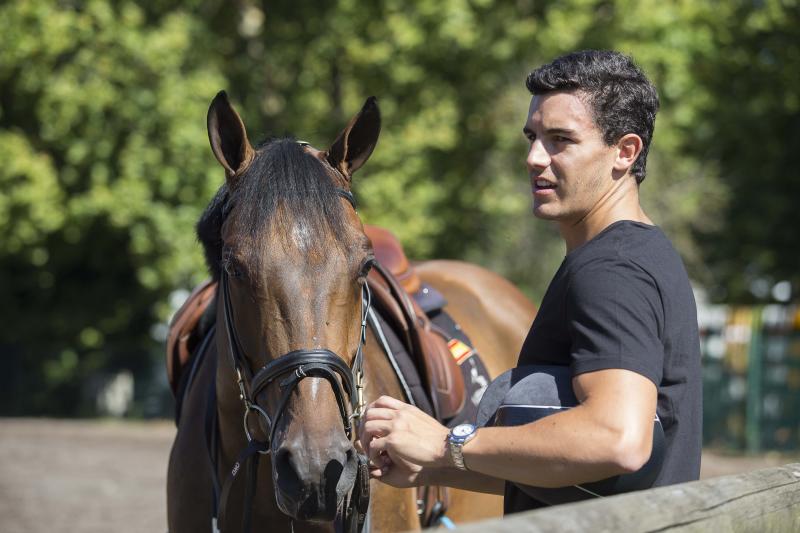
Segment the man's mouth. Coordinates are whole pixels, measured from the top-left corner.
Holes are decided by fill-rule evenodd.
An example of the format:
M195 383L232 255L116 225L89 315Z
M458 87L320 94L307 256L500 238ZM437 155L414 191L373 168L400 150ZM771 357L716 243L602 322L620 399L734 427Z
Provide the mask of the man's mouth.
M556 188L556 184L546 180L542 179L534 179L534 187L536 191L541 191L554 189Z

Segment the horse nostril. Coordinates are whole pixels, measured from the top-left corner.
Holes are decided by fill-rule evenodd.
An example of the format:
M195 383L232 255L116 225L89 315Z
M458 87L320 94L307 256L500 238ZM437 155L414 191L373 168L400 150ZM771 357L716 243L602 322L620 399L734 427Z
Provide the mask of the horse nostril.
M277 482L281 490L287 494L295 494L300 492L302 488L302 483L293 463L293 455L289 449L282 446L275 455L275 469L277 477Z
M345 453L345 459L342 464L345 470L352 467L357 464L357 458L356 456L357 452L353 446L349 446Z
M328 455L325 459L335 461L340 463L344 466L351 457L351 454L354 448L348 440L331 444L328 449Z

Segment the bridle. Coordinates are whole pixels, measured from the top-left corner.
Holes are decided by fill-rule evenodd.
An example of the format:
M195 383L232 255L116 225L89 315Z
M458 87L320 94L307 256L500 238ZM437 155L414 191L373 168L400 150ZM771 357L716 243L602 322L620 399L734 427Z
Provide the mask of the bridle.
M249 443L254 440L248 425L248 416L254 412L264 419L269 435L266 445L271 445L278 422L284 411L291 393L301 380L308 377L323 377L331 383L348 438L352 438L353 421L359 422L365 408L364 391L364 367L363 348L366 341L367 318L371 305L371 294L367 283L362 285L360 336L351 368L342 358L327 348L293 350L267 363L253 375L245 357L243 348L235 331L229 285L228 274L222 270L220 288L223 304L224 323L232 365L236 374L237 386L244 405L244 430ZM283 395L272 418L253 400L280 376L287 376L278 382ZM350 408L348 412L346 397L350 399ZM269 447L260 453L269 454ZM339 375L341 382L335 378Z
M244 531L249 530L250 520L249 516L254 488L258 454L266 455L270 453L276 429L293 391L304 378L313 377L326 379L332 386L347 437L352 441L354 424L360 421L366 407L364 396L364 361L363 348L366 342L367 319L371 306L371 294L368 284L364 282L361 292L360 339L350 367L339 355L327 348L301 349L291 351L269 362L253 374L244 350L235 329L228 273L223 267L220 277L220 294L223 305L224 328L228 342L228 349L235 374L240 397L244 405L243 426L248 445L240 454L220 496L219 523L224 524L224 513L231 486L244 461L250 461L249 479L245 495ZM345 531L360 531L363 526L369 501L369 478L366 457L358 453L358 468L354 488L345 507ZM272 417L254 400L276 380L281 390L280 402ZM259 441L253 435L248 424L249 418L253 413L263 418L268 435L266 441ZM336 193L356 208L355 200L351 192L337 187Z

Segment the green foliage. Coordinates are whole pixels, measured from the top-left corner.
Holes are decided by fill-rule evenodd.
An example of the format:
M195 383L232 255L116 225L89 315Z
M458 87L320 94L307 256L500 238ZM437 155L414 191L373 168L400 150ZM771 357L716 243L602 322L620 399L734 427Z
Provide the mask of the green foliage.
M366 221L391 227L400 236L413 257L460 257L481 263L507 275L538 299L564 253L553 227L532 221L528 178L524 167L525 141L520 133L530 97L523 85L528 70L564 52L584 48L617 48L633 54L662 89L664 105L651 158L651 177L642 190L654 217L671 233L692 264L702 263L691 233L704 225L700 214L718 211L726 198L718 189L713 166L684 156L686 136L708 96L696 90L690 67L696 50L707 50L710 37L693 26L704 10L687 3L579 1L554 3L488 1L480 2L453 1L411 6L406 2L343 2L323 8L303 2L244 8L238 17L215 16L232 49L241 52L226 63L226 74L234 83L231 91L244 103L247 117L262 116L270 135L291 131L315 143L325 145L368 94L378 95L385 120L381 140L369 164L354 184Z
M710 50L697 63L698 83L714 96L702 110L702 128L690 155L699 160L713 160L731 198L717 224L702 233L699 240L706 250L706 270L704 280L713 288L716 299L741 302L769 300L770 296L754 289L761 285L767 289L780 280L790 281L796 298L800 284L800 262L798 229L800 216L796 203L800 195L800 41L800 4L795 1L766 0L758 10L737 2L722 8L723 20L736 20L738 24L722 24L719 15L708 18L708 30L711 40Z
M157 20L148 20L134 2L84 2L77 8L44 0L10 3L0 8L4 29L0 36L0 212L0 264L4 280L0 288L2 332L0 343L16 362L18 371L3 388L4 412L71 413L81 402L81 387L89 376L123 367L145 373L151 368L149 328L165 315L164 302L170 291L202 276L201 258L191 228L207 198L215 191L220 177L207 148L204 118L209 96L225 83L218 70L203 57L203 27L196 17L176 10ZM23 390L36 390L34 397L19 394Z
M169 294L205 276L192 225L224 177L208 148L205 126L206 107L216 91L226 88L245 119L253 140L291 134L324 148L369 95L377 95L384 118L382 137L370 163L356 177L354 186L365 221L390 227L400 236L412 258L455 257L474 261L505 274L538 300L564 252L554 226L532 219L522 128L530 97L523 84L528 70L564 52L585 48L614 48L632 54L659 88L662 104L642 192L646 211L672 236L694 276L718 293L747 300L752 279L791 279L798 287L797 241L793 233L798 182L791 177L797 162L800 55L796 1L737 2L629 0L502 1L498 0L275 2L207 0L138 2L18 0L0 5L0 228L1 350L10 355L11 373L0 386L3 412L89 413L92 409L80 392L94 376L126 367L142 378L161 357L150 328L170 314Z

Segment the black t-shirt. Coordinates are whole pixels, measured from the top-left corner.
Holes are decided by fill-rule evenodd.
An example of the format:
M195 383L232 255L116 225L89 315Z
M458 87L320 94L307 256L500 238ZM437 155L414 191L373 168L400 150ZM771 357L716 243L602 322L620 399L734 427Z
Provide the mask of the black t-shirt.
M658 388L657 412L665 432L666 450L663 466L654 486L659 486L699 479L702 426L702 383L699 340L695 301L683 262L659 227L631 221L619 221L609 226L591 240L568 254L550 284L520 353L518 365L536 364L569 365L573 375L604 369L627 369L638 373L651 380ZM506 512L514 512L542 506L510 484L506 486Z

